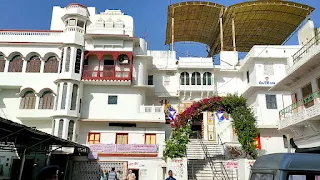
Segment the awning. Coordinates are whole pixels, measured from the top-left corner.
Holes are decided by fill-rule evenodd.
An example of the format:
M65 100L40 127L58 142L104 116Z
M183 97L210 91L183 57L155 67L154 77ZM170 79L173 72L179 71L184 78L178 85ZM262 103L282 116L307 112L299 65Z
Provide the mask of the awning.
M232 19L234 19L236 50L242 52L247 52L255 45L280 45L296 30L306 17L314 11L314 8L307 5L288 1L274 0L256 0L232 5L228 7L210 2L200 2L198 1L184 2L173 4L168 7L168 16L167 23L166 40L165 44L170 44L172 41L172 17L174 17L174 32L174 42L189 41L203 43L210 47L209 56L219 53L221 49L220 32L220 27L219 18L222 17L223 46L223 50L228 51L233 51Z
M5 119L0 117L0 150L11 150L15 148L19 152L20 152L26 149L31 150L35 152L45 152L52 151L50 148L53 146L58 148L67 147L73 147L76 149L73 151L78 152L89 153L89 148L80 144L67 140L57 137L27 126Z

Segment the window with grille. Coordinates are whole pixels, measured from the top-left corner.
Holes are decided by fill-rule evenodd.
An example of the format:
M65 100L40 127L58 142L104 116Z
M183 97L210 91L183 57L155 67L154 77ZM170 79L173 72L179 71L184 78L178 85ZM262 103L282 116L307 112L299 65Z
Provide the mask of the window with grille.
M67 83L64 83L63 86L62 96L61 103L61 109L65 109L66 104L67 90L67 85L68 87Z
M25 92L22 98L21 99L20 105L20 109L35 109L35 105L36 99L35 93L31 90L30 90L26 92Z
M39 109L53 109L54 105L54 96L52 92L50 91L45 91L40 98L39 105Z
M72 141L73 137L74 126L74 122L75 121L71 120L70 119L68 129L68 133L67 140L68 140Z
M44 73L58 73L58 69L59 63L56 57L52 56L48 58L49 59L45 61L44 68Z
M209 72L205 72L203 75L203 85L212 85L212 74Z
M128 144L128 134L126 133L117 133L116 136L116 144Z
M180 75L180 84L183 85L190 85L190 81L189 74L188 72L182 72Z
M71 106L70 110L76 110L77 99L78 95L78 86L79 85L75 84L74 83L72 93Z
M64 48L62 48L61 53L60 66L59 73L62 73L63 62L64 54Z
M164 76L163 77L163 85L166 86L170 86L170 76L166 75Z
M274 65L271 63L264 63L264 75L266 76L270 76L274 75Z
M65 68L65 72L69 72L70 64L71 53L71 49L69 46L67 49L66 55Z
M113 105L117 104L117 96L110 96L112 95L108 96L108 104L113 104Z
M58 133L58 137L62 138L63 131L63 127L64 121L65 120L61 119L59 121Z
M23 65L23 61L22 56L18 55L16 55L16 57L15 55L9 63L9 67L8 72L22 72Z
M191 81L191 85L201 85L201 76L199 72L194 72L193 74L192 72Z
M26 72L40 72L41 65L41 61L39 57L37 56L32 56L27 62Z
M75 73L79 74L80 72L81 63L82 51L81 49L77 49L76 55L75 66Z
M151 144L154 145L152 144L156 144L156 134L145 134L145 144L149 144L147 145Z
M277 109L277 102L276 95L266 95L266 103L267 109Z
M88 136L88 143L91 144L99 144L100 143L101 135L100 133L89 133Z
M4 57L5 56L0 54L0 72L4 72L5 68L6 61Z

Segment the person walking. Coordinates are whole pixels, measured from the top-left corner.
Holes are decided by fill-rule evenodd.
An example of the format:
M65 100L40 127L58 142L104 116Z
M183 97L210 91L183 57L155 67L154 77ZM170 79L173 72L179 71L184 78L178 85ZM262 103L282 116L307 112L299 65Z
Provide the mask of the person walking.
M169 170L168 173L169 177L165 180L177 180L173 177L173 173L172 170Z
M114 167L112 167L111 171L108 173L107 180L119 180L118 177L118 176L117 172L116 172Z

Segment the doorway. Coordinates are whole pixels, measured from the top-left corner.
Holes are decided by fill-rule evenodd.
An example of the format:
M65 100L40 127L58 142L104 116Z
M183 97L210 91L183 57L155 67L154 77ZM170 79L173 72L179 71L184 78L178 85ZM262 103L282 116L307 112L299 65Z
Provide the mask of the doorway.
M133 171L132 172L135 174L136 178L135 180L139 180L139 169L128 169Z
M33 171L34 163L34 159L25 159L24 168L23 166L22 180L31 180L33 177ZM19 159L13 159L11 167L11 172L10 179L13 180L17 180L19 179L19 175L21 163L21 160Z

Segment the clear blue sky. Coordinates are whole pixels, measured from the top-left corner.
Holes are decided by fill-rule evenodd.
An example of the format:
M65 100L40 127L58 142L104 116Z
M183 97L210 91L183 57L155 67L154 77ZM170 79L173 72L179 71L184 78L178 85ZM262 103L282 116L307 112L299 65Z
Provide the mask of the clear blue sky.
M164 46L167 16L167 7L171 0L76 0L2 0L0 15L0 29L50 29L51 14L52 8L54 5L63 7L71 3L80 3L86 6L91 6L96 7L98 13L103 11L106 9L121 9L126 14L131 15L134 19L136 36L141 37L146 32L147 36L146 38L149 44L149 49L156 50L165 50L169 48L165 44ZM190 55L199 56L206 56L205 46L200 44L183 44L179 43L174 48L179 52L189 52ZM307 4L316 8L312 17L317 27L319 27L320 21L320 0L293 0L296 2ZM207 0L224 5L229 5L241 2L245 0ZM293 37L287 44L293 44L297 43L297 38ZM172 0L172 3L182 2L182 0ZM180 53L178 56L186 56Z

